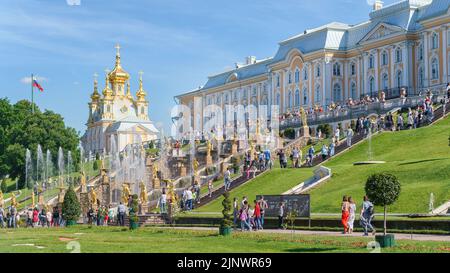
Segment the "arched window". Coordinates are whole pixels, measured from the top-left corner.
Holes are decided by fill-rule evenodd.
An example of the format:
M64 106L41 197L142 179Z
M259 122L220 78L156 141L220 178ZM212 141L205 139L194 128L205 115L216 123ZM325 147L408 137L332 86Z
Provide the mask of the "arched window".
M280 87L280 76L278 73L276 76L276 86L279 87Z
M402 72L400 69L398 72L397 70L396 77L397 87L399 87L399 89L402 85Z
M295 105L298 106L300 105L300 96L298 88L295 92Z
M111 112L111 106L109 105L107 105L107 112Z
M291 108L292 106L292 91L289 91L288 94L288 108Z
M291 72L289 72L288 75L288 83L291 84L292 82L292 80L291 77L292 79L291 75L292 77Z
M141 113L142 115L145 114L145 110L144 107L141 107Z
M280 97L280 93L278 92L276 96L276 104L281 107L280 103L281 103Z
M341 75L340 70L340 65L339 63L335 63L333 66L333 75L335 76L339 76Z
M303 91L303 104L306 105L308 104L308 92L306 88L304 88Z
M419 69L418 80L419 88L423 88L424 86L424 71L423 67L420 67Z
M402 49L398 48L395 51L395 55L396 63L398 63L402 62Z
M369 92L372 93L375 91L375 81L373 77L370 77L369 80Z
M320 65L319 63L316 68L316 77L320 77L321 74Z
M321 96L320 87L318 84L315 89L315 102L318 103L321 101Z
M385 72L385 74L383 74L382 79L382 89L387 89L388 87L388 76Z
M305 68L307 67L303 68L303 80L306 80L304 81L308 80L308 77L307 68Z
M420 44L418 52L418 58L421 62L423 59L423 57L424 53L423 55L424 50L423 48L423 44Z
M351 75L355 75L356 73L356 67L355 63L351 63L350 68L351 72L350 70Z
M298 83L299 82L299 78L300 74L299 76L299 71L300 70L296 69L295 74L295 83Z
M352 82L351 85L351 97L354 101L357 97L356 90L356 86L355 82Z
M370 53L369 60L369 69L373 69L375 64L374 63L374 56L371 54Z
M432 49L437 49L439 47L438 40L438 35L437 33L433 33L432 36Z
M433 58L431 64L431 69L432 79L434 80L439 78L439 62L437 58Z
M334 102L338 102L341 101L341 86L337 83L336 83L333 88L333 100Z
M386 51L383 51L382 54L382 65L384 66L388 65L388 55Z

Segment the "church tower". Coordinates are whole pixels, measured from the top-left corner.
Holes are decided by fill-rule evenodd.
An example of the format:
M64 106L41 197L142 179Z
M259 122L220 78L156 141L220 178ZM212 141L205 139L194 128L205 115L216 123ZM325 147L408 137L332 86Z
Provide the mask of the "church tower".
M100 98L100 94L98 92L98 84L96 76L97 76L95 73L94 78L94 90L91 96L91 102L87 105L89 105L89 114L88 123L93 123L95 118L97 114L99 103Z
M102 112L102 119L112 119L114 118L113 109L113 101L114 99L113 95L113 91L109 86L108 78L108 74L106 74L105 81L105 87L103 91L103 95L102 104L103 107Z
M110 84L113 91L114 96L119 96L117 97L123 98L125 95L125 84L129 79L129 74L123 69L121 65L120 52L120 46L116 45L117 52L116 53L116 60L114 69L108 74Z
M137 115L139 119L148 120L148 102L146 99L146 93L143 88L143 84L142 77L143 72L139 72L140 76L139 81L139 88L136 94L136 108L138 115Z

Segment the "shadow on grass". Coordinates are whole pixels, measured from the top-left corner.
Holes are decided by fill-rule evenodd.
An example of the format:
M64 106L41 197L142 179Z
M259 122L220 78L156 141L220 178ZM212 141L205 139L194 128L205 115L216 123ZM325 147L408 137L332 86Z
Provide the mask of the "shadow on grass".
M286 252L296 252L294 253L301 252L328 252L333 251L339 249L337 248L295 248L291 249L283 250Z
M416 161L407 162L399 164L399 166L404 165L418 164L421 163L437 161L446 160L450 159L450 158L444 157L446 158L440 158L428 159Z

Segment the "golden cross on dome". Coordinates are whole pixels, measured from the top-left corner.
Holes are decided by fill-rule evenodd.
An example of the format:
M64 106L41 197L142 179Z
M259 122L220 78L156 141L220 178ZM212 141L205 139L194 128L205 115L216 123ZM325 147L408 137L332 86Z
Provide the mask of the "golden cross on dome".
M97 81L98 75L96 72L93 74L94 80L95 81Z
M120 55L120 45L117 43L115 47L117 51L117 55Z
M140 77L141 79L142 77L142 76L144 73L142 70L138 72L138 73Z

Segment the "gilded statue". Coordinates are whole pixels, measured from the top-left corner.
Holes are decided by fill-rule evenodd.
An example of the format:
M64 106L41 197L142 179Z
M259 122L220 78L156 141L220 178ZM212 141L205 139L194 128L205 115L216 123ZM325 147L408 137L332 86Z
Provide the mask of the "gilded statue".
M306 113L304 109L303 108L302 106L300 109L300 113L303 126L306 127L308 126L307 123Z
M33 209L35 206L35 195L34 191L31 192L32 205Z
M97 195L94 189L92 187L91 190L91 203L93 204L97 204Z
M207 155L210 156L211 155L212 145L210 140L207 140Z
M145 183L142 180L140 183L140 197L141 203L147 203L148 198L147 195L147 191Z
M195 157L193 161L193 165L194 173L196 173L198 171L199 163Z
M131 196L131 190L130 192L129 185L125 183L123 184L122 193L122 202L123 204L127 204L129 199L130 194Z
M157 176L158 168L156 163L153 163L152 170L152 177L154 180L158 178Z
M11 205L14 207L18 206L17 205L16 197L14 193L11 193Z

